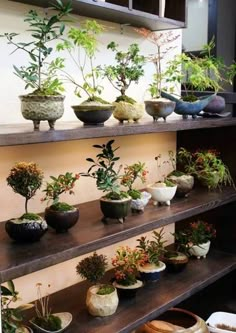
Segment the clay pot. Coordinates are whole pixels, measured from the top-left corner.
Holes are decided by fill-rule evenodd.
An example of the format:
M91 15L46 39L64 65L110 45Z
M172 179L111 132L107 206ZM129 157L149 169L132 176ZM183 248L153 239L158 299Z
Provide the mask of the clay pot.
M131 103L120 101L122 102L115 102L112 104L116 107L115 108L113 112L113 116L122 123L125 121L129 121L128 122L132 121L137 122L143 116L144 112L144 105L140 103L131 104Z
M170 202L173 198L176 192L177 188L177 186L162 186L162 183L155 183L147 186L147 191L152 194L153 204L155 205L159 204L157 203L168 205L169 207L170 203Z
M116 220L120 223L123 223L128 214L129 214L131 201L131 197L126 198L119 200L112 200L105 198L107 197L102 197L100 200L100 207L102 212L104 216L102 220L102 221L106 223L110 219Z
M50 206L45 209L45 219L48 225L54 229L55 229L57 233L61 233L65 232L76 224L79 218L79 211L78 209L74 207L69 211L59 211L55 210Z
M184 254L180 252L176 251L168 251L165 255L163 259L166 265L167 271L171 273L177 273L183 271L183 270L186 266L189 260L188 257Z
M126 286L120 284L115 281L113 283L114 287L116 287L118 294L119 298L123 299L127 299L135 297L138 290L143 286L143 282L139 280L138 279L136 283L132 285Z
M103 125L105 121L106 121L111 117L114 107L113 105L109 104L104 104L92 102L85 102L81 104L73 106L72 107L77 118L81 121L86 125Z
M138 269L142 281L145 282L155 282L159 280L160 278L160 272L164 270L165 270L166 266L163 262L159 261L159 265L158 266L154 264L149 264L149 263L143 266L139 266Z
M163 118L165 122L166 121L166 117L170 115L174 111L176 103L165 98L157 98L159 99L154 99L145 101L145 109L148 114L153 117L153 120L156 121L160 118Z
M197 257L197 259L200 259L201 257L206 258L206 256L209 251L211 242L210 243L210 240L205 243L197 245L192 245L189 250L189 253L193 256Z
M179 176L171 175L172 176L168 176L168 179L174 182L177 186L176 196L179 197L187 197L189 193L192 189L194 185L194 177L191 175L183 175Z

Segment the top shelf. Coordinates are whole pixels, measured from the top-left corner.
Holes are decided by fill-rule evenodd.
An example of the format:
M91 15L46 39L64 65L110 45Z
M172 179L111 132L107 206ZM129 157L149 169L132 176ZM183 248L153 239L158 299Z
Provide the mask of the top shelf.
M161 30L181 28L185 28L186 6L186 0L166 0L166 6L165 17L159 17L159 6L157 5L158 1L148 1L144 3L139 0L110 0L106 1L98 0L72 0L73 13L87 17L92 17L96 19L101 19L107 21L138 27L145 27L151 30ZM50 7L51 0L11 0L13 1L37 6L44 7Z
M62 122L58 121L55 126L56 130L49 130L47 123L42 123L40 131L33 131L33 123L12 125L1 125L0 134L0 146L6 146L21 145L42 143L77 140L106 137L110 137L155 133L172 132L205 128L236 126L236 118L229 117L221 119L217 118L211 119L202 118L192 119L175 119L171 120L154 122L151 120L142 120L138 123L127 123L121 124L116 121L110 120L103 126L82 126L80 121L70 122Z

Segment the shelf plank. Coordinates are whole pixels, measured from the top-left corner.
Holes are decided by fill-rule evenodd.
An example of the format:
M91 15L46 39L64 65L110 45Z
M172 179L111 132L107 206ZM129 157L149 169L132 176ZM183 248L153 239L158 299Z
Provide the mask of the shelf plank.
M205 119L201 118L193 119L172 119L165 122L161 121L157 122L153 122L152 120L144 120L137 123L127 123L121 124L114 120L110 120L103 126L82 126L80 121L70 122L62 122L58 121L55 126L55 130L50 130L46 122L42 123L40 131L34 131L32 121L28 124L6 125L1 125L0 132L0 146L22 145L29 144L45 143L54 142L87 139L93 138L110 137L155 133L170 132L199 129L204 128L221 127L236 126L236 118L227 117L229 118L218 119Z
M157 316L191 296L232 271L236 268L236 256L211 249L206 259L199 260L195 259L191 259L185 270L180 273L174 274L165 272L161 273L161 278L158 282L147 285L138 292L135 298L125 301L120 301L117 311L113 316L103 318L93 317L88 314L85 305L85 297L88 286L87 282L83 282L58 292L51 296L51 306L55 312L68 311L72 313L73 317L73 322L67 330L68 333L76 333L80 332L87 333L127 333L149 320L155 319Z
M98 201L93 201L79 205L80 213L80 218L77 224L65 234L56 234L55 231L49 230L40 241L32 244L16 244L10 240L4 229L4 223L0 223L0 283L50 266L96 250L154 229L163 226L197 215L236 200L236 191L232 188L226 188L220 192L209 192L204 189L195 189L188 198L180 199L175 199L170 206L155 207L150 203L146 208L144 214L134 215L129 215L124 224L117 223L106 225L101 222L101 214Z
M103 20L117 23L121 24L130 25L137 27L145 27L151 30L162 30L180 28L184 28L186 23L180 21L168 18L160 18L159 16L151 14L146 12L140 11L134 9L130 9L127 7L111 4L107 2L92 0L72 0L73 13L81 16L90 17ZM38 6L46 8L46 7L50 7L51 0L10 0L12 1Z

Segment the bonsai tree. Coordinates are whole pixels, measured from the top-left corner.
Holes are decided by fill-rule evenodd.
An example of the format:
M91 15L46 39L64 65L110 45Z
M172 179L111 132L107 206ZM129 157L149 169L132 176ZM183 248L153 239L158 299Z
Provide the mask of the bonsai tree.
M23 324L22 326L23 319L22 312L25 310L29 309L34 306L31 304L27 304L16 307L11 307L11 304L16 302L20 299L18 290L17 292L14 284L11 280L7 282L7 286L1 286L1 300L2 332L5 333L26 333L26 329L25 331Z
M127 96L126 93L132 82L137 83L144 74L143 66L145 62L145 57L141 55L138 44L131 44L126 52L118 49L119 45L113 41L107 45L107 49L108 49L115 53L116 65L111 65L105 66L104 74L107 78L114 88L120 92L120 96L116 97L116 102L123 101L131 104L135 104L136 102L135 100Z
M25 162L17 162L12 168L9 175L6 180L8 185L12 188L15 193L22 195L25 199L25 214L22 215L20 219L25 219L36 220L41 219L39 215L28 212L28 201L35 195L37 190L41 187L43 178L43 174L42 170L38 167L36 163L30 162L29 163Z
M127 165L124 169L124 174L122 175L121 184L128 188L128 192L127 190L128 195L132 197L132 199L136 200L141 198L141 191L138 190L133 188L133 186L134 182L138 179L140 179L142 183L146 183L146 176L148 172L145 167L145 163L138 162L131 165Z

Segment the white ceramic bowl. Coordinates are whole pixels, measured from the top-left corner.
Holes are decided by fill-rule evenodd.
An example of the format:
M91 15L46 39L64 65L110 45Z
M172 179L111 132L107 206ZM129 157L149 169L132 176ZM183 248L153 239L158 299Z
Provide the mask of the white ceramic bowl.
M60 313L54 313L52 314L60 318L62 322L62 328L60 330L54 331L52 332L55 333L59 333L64 331L70 324L72 320L72 314L68 312L64 312ZM51 331L46 330L42 328L37 325L31 320L30 322L34 328L34 331L40 333L51 333Z
M222 329L217 327L218 324L224 324L231 327L236 327L236 314L224 312L215 312L211 314L211 315L207 320L206 322L208 326L210 332L215 333L227 333L234 332L227 329L227 330Z
M155 183L147 186L147 190L152 196L153 201L154 199L154 205L157 205L157 203L161 203L161 204L165 203L166 205L170 205L170 202L173 198L175 194L177 189L177 184L176 186L168 187L161 187L157 186Z

